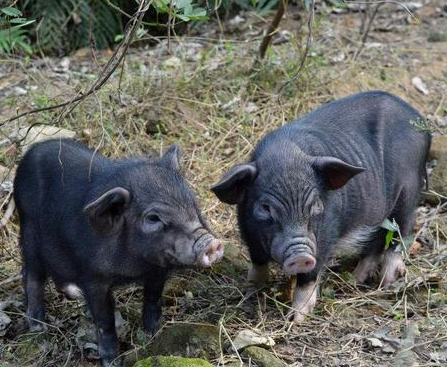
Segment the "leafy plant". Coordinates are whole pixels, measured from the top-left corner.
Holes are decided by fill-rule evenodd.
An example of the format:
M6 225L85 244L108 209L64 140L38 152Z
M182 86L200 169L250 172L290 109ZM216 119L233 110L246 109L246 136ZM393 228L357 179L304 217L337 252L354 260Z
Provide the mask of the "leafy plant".
M178 18L185 22L191 21L204 20L208 19L207 11L203 7L197 6L193 4L193 0L155 0L152 4L159 13L170 13L173 17Z
M393 240L395 234L397 234L399 238L401 244L406 248L410 247L412 244L415 238L415 236L411 234L403 238L401 237L400 230L399 226L395 220L391 221L389 219L385 219L380 226L388 231L386 235L385 244L385 250L389 247Z
M4 7L0 9L0 54L10 54L16 51L22 51L27 53L31 53L32 49L28 42L27 30L24 28L28 25L34 22L34 20L28 20L22 17L22 12L14 7Z
M112 44L116 35L122 32L122 23L121 14L113 7L108 4L110 4L116 7L120 7L124 0L31 0L22 0L20 3L22 10L29 16L38 20L38 25L34 29L36 41L40 49L45 53L65 54L75 49L93 45L97 48L104 48Z

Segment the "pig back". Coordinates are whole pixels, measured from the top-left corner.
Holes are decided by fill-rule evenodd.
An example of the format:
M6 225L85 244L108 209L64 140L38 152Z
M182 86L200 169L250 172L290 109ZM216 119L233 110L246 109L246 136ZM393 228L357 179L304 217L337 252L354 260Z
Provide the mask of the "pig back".
M294 143L305 153L311 156L333 156L353 165L364 167L365 171L355 177L343 188L329 193L329 198L342 200L343 213L350 213L350 225L378 225L390 214L403 187L407 185L415 185L420 187L425 170L425 163L430 142L430 133L421 131L418 127L423 119L421 115L408 104L397 97L384 92L374 91L361 93L332 102L321 107L300 119L295 120L276 131L260 146L255 156L260 154L266 144L274 144L285 139Z

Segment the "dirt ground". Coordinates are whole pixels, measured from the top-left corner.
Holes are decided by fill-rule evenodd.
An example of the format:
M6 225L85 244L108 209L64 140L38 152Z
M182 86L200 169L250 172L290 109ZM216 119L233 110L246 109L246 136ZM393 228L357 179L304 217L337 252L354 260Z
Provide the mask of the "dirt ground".
M316 311L300 325L294 325L285 318L289 305L287 280L276 267L272 271L272 280L257 294L247 299L242 292L249 261L238 235L234 208L221 204L208 189L232 164L246 160L254 145L268 132L326 102L358 91L380 89L395 93L413 105L429 119L436 134L447 127L447 7L441 0L406 3L407 9L396 3L387 3L380 8L363 46L360 31L363 14L357 5L347 9L318 3L312 30L312 42L304 68L295 76L307 41L306 14L290 6L265 60L254 62L262 33L272 16L246 13L222 22L212 21L170 41L162 40L155 46L144 45L130 50L123 72L118 71L104 88L88 99L69 115L59 119L60 111L35 114L0 127L0 164L11 169L21 156L21 146L10 141L20 141L19 129L37 123L54 124L75 132L78 139L110 157L158 153L174 142L180 142L184 152L183 165L187 177L196 190L211 227L226 244L227 258L213 269L204 271L190 270L176 273L165 291L163 324L187 321L217 324L222 332L223 346L243 329L252 329L275 340L271 351L288 366L447 366L447 212L445 204L420 204L416 229L417 240L406 254L407 274L389 290L377 289L377 278L361 289L354 284L349 262L333 260L323 277ZM4 313L12 321L0 333L0 366L94 366L94 331L83 301L68 301L49 284L45 294L48 322L52 325L46 334L30 334L26 331L24 296L20 280L21 261L18 246L18 219L16 215L0 231L0 302L9 301ZM67 58L3 59L0 64L0 103L2 120L24 111L64 101L91 84L112 52L80 50ZM127 287L116 291L121 351L137 350L145 344L140 322L141 294L138 287ZM240 360L231 348L224 347L213 362L217 367ZM9 196L0 198L0 217L5 212Z

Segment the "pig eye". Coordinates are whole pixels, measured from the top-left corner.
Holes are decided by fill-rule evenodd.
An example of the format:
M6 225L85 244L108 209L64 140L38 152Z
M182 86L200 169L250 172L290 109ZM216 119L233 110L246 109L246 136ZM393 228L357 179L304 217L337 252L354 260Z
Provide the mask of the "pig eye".
M151 232L160 230L164 227L164 223L163 222L157 214L151 213L144 217L143 226L143 230L146 232Z
M254 214L257 219L262 220L268 220L272 218L272 210L270 206L266 203L256 203L254 207Z

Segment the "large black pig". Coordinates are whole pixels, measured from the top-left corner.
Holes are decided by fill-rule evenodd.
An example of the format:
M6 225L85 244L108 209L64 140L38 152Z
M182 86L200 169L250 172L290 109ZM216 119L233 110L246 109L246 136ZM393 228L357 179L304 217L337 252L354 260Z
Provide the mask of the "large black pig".
M222 257L223 247L213 236L200 212L193 192L179 172L179 147L173 144L160 159L146 158L136 158L114 161L108 159L71 140L53 140L34 145L26 154L19 165L14 185L14 198L18 209L21 227L20 232L20 241L23 257L23 275L27 304L27 316L30 329L34 331L41 330L44 324L44 285L47 277L51 277L58 288L73 296L77 296L82 291L98 330L99 352L103 366L109 366L118 354L118 341L115 329L112 287L131 282L141 282L144 286L143 324L146 331L152 333L156 330L161 316L161 294L170 270L178 266L189 265L210 266Z
M416 110L396 96L380 91L372 91L357 94L329 103L303 117L272 132L262 139L255 149L248 163L233 166L212 189L221 201L231 204L237 204L238 218L242 238L249 249L252 265L247 279L257 283L268 278L268 261L273 260L281 265L287 275L297 275L297 287L293 303L295 321L300 321L315 308L318 275L335 250L357 250L360 255L354 274L360 284L374 273L382 256L381 283L385 288L406 270L399 251L393 245L385 251L386 230L380 227L386 218L395 219L403 236L407 236L412 230L430 142L430 133L421 131L420 127L424 120Z

